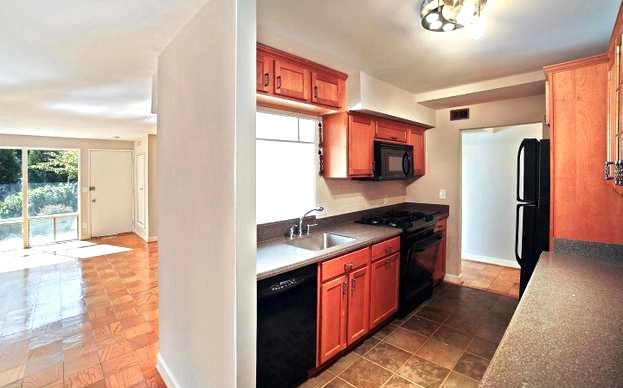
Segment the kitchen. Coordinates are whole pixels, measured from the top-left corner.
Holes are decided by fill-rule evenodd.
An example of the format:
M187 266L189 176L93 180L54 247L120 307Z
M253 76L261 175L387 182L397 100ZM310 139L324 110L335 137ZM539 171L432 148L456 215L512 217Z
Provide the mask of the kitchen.
M248 3L230 4L211 2L168 48L161 58L159 82L161 182L184 182L184 187L175 184L160 188L162 201L161 218L170 220L160 231L161 256L161 351L158 365L163 375L174 376L172 386L253 386L255 382L256 253L255 196L255 151L253 143L256 95L248 92L253 79L253 59L255 55L255 11ZM439 203L439 188L447 189L449 210L446 274L460 274L458 222L457 215L459 184L458 159L459 129L541 121L545 112L545 97L538 95L471 105L469 122L448 123L449 108L433 111L428 117L436 122L435 128L426 130L426 175L405 188L407 197L419 203ZM362 110L383 111L383 103L395 97L394 109L412 95L367 75L360 73L349 77L360 88ZM610 218L620 216L620 199L609 185L608 201L617 200L608 215L591 207L591 217L612 231ZM198 52L193 37L212 34L225 37L222 41L210 41ZM583 230L574 235L564 229L568 223L562 222L555 228L565 231L559 235L582 241ZM348 186L367 187L379 182L337 184L346 193ZM604 152L598 151L600 168L599 185L603 180ZM218 15L232 24L206 23ZM427 115L428 109L408 110L407 119L411 114ZM221 52L221 63L213 64L213 52ZM186 74L202 74L202 83L197 82ZM598 143L605 145L605 129L599 133ZM610 237L620 244L620 238L614 231ZM357 89L346 85L347 92L350 96ZM291 51L286 47L270 42L282 50ZM220 166L206 171L205 165ZM192 140L181 144L181 136ZM607 111L603 102L604 124ZM383 201L384 197L372 196L377 201ZM375 89L375 95L364 94ZM599 236L588 238L599 242ZM579 217L567 212L566 217ZM531 84L524 79L520 85ZM606 29L612 30L613 20ZM601 95L606 99L605 87ZM554 104L554 113L560 105ZM196 116L183 113L195 112Z

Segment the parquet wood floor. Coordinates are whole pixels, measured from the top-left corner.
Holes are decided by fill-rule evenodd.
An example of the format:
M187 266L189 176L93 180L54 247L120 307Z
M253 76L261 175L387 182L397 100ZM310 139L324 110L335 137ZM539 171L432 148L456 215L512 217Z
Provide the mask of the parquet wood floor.
M154 367L158 350L158 308L157 243L147 244L133 234L93 240L93 242L133 248L131 251L0 274L0 388L166 388Z

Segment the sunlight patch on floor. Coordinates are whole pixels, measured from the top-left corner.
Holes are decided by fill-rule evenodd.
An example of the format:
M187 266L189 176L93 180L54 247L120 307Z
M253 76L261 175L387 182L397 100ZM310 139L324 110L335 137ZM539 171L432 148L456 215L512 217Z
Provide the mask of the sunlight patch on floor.
M76 258L84 259L99 256L131 251L132 249L123 247L105 244L100 244L87 247L65 250L59 253L61 255L68 256Z
M31 249L34 250L44 252L58 252L70 249L74 249L79 248L96 245L94 243L85 241L75 240L77 241L72 241L42 246L36 246Z
M0 259L0 273L16 271L63 263L76 260L75 258L47 253L40 253L27 256L4 258Z

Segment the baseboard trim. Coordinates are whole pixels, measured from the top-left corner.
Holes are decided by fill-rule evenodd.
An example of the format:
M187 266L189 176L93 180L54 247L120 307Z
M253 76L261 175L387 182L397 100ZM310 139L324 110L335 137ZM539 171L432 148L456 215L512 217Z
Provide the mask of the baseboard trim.
M482 256L477 256L469 254L463 254L461 259L465 260L484 263L511 268L519 269L520 267L516 261L512 261L498 258L494 257Z
M157 242L158 240L158 236L151 236L146 240L149 242Z
M135 230L131 233L133 233L143 240L147 242L148 240L147 236L139 231L140 230Z
M463 280L462 274L456 275L449 274L445 274L444 277L444 281L447 282L454 284L461 285L465 282Z
M161 353L157 353L156 369L160 375L167 388L182 388L177 382L167 365L162 356Z

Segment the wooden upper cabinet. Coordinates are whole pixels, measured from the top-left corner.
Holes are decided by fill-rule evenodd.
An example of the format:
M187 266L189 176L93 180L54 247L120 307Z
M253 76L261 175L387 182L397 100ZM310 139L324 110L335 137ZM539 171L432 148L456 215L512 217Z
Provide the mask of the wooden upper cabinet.
M377 122L375 130L375 138L378 139L391 141L396 142L407 143L407 125L397 122L387 120L379 119Z
M318 114L322 114L341 109L345 106L345 82L347 78L346 74L329 68L300 57L257 43L257 50L256 89L258 93L258 103L267 106ZM284 100L294 100L305 104L294 105ZM285 99L267 99L266 95Z
M354 115L349 115L348 128L348 177L366 177L373 176L373 163L374 159L373 152L373 145L375 129L375 123L370 117L359 115Z
M348 276L344 275L330 281L325 282L320 285L320 312L319 353L318 358L319 364L322 364L346 348L347 344L347 336L348 282Z
M272 92L273 86L274 73L273 70L274 61L273 57L267 54L262 52L258 52L257 55L256 78L256 90L260 92L268 93Z
M413 161L414 167L413 171L415 176L421 176L425 175L425 130L422 128L412 127L409 132L409 144L413 146L413 154L414 152Z
M347 340L349 346L363 336L369 331L370 286L370 269L368 265L352 272L349 277L349 283L348 317Z
M336 75L320 71L316 71L312 70L311 73L312 97L312 102L333 107L340 108L343 104L344 92L345 84L344 79Z
M371 267L370 327L373 328L381 324L394 314L398 309L399 295L400 257L400 253L395 253L372 262Z
M365 178L374 176L374 140L378 139L385 141L407 143L414 146L414 176L421 176L425 174L425 151L424 128L408 125L401 122L383 119L364 113L345 112L323 116L323 143L325 167L323 177L328 178Z
M275 63L274 92L277 95L306 101L310 101L310 72L308 68L298 63L281 59L277 59L273 62Z

